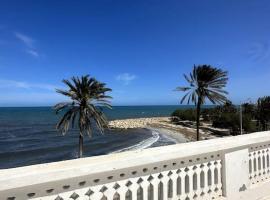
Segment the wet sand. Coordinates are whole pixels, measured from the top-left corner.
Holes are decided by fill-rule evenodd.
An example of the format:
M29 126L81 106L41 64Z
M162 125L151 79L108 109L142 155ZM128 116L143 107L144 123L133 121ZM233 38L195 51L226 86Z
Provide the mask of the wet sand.
M165 135L175 140L176 143L185 143L191 141L183 134L178 132L163 128L160 128L148 127L148 129L153 130L163 135Z

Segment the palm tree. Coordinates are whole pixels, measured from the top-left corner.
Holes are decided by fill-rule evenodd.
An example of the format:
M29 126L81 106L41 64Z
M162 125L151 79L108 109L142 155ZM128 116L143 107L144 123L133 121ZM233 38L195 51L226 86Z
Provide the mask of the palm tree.
M103 134L104 128L107 128L108 123L102 111L102 107L106 107L111 108L110 103L108 99L112 98L105 93L111 91L111 89L106 87L106 84L98 81L94 78L90 78L88 75L80 77L72 77L71 80L63 80L63 83L67 85L69 89L65 90L58 89L55 91L71 99L71 102L64 102L56 104L54 108L57 114L62 111L66 112L57 124L56 127L64 136L69 129L70 125L73 129L75 125L79 128L79 157L82 157L83 149L83 136L85 135L92 136L92 129L95 125Z
M227 102L226 94L229 94L222 89L227 85L228 77L228 72L208 65L200 65L196 66L194 65L193 71L188 75L190 76L184 74L184 79L188 82L189 86L185 87L177 87L176 90L179 91L187 92L181 100L181 105L187 98L187 103L193 102L195 104L197 112L196 118L197 134L197 141L200 140L199 127L201 107L205 102L208 99L211 103L216 104L222 104Z

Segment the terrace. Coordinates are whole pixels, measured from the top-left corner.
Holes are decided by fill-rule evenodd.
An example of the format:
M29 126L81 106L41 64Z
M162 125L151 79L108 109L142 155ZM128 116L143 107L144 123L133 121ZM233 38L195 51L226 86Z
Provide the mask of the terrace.
M224 199L235 200L242 199L249 200L266 199L270 194L270 132L260 132L252 134L230 137L152 148L148 149L80 159L8 169L0 170L0 194L1 200L22 200L26 199L45 200L84 200L88 199L95 200L155 200L178 199L185 200L198 199Z

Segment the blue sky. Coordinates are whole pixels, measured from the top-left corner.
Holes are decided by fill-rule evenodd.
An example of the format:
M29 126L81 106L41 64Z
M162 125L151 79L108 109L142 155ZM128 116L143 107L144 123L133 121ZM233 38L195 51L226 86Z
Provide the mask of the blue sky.
M141 1L118 0L110 1L101 0L93 1L17 1L8 0L0 2L0 106L26 106L51 105L65 99L55 93L55 88L63 88L62 79L77 75L89 74L106 83L113 89L113 105L155 105L178 104L182 94L172 91L177 86L186 85L182 75L190 72L194 64L210 64L229 71L229 82L227 88L230 98L235 104L248 98L256 99L257 97L270 94L270 2L266 0L209 0Z

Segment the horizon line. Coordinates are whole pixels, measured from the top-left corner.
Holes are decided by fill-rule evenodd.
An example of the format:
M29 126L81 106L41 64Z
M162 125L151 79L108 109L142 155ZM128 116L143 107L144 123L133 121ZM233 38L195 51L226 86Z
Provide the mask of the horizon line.
M112 105L112 107L131 107L131 106L135 107L138 106L136 107L143 106L154 106L152 107L157 106L188 106L193 107L196 105L192 104L162 104L150 105L144 104L146 105L141 104L143 105ZM53 105L51 106L47 105L27 106L21 106L17 105L19 106L0 106L0 108L36 108L40 107L38 108L45 107L53 107ZM206 104L204 105L202 106L216 106L218 105L210 104ZM232 104L235 105L239 105L237 104Z

